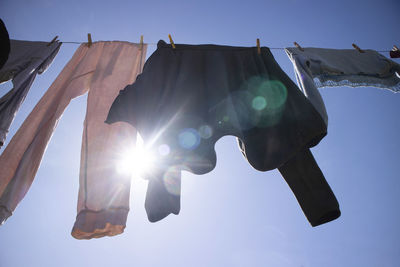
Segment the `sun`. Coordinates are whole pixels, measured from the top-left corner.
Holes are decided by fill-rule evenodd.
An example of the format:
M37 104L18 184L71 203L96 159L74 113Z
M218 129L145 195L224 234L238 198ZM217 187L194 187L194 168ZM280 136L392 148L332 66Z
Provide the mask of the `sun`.
M142 139L138 138L137 142L136 147L130 147L121 152L118 160L116 165L116 169L118 173L128 175L135 177L140 177L142 176L151 169L155 162L155 156L149 151L144 147Z

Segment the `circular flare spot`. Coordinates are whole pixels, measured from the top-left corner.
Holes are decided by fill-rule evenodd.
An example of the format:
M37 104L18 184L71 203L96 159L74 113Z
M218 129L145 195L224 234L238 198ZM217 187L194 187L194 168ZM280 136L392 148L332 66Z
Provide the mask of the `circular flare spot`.
M158 149L159 154L163 156L167 156L170 152L170 147L168 146L169 145L163 144L159 146Z
M211 137L213 132L211 127L207 125L204 125L199 128L199 133L202 138L207 139Z
M163 182L166 189L169 193L174 195L179 196L181 191L181 183L180 176L181 178L180 171L180 170L175 167L170 167L165 173L163 177Z
M195 129L191 128L187 128L180 133L178 137L179 141L179 143L183 148L191 150L195 149L200 143L200 136L198 132Z
M256 96L252 101L252 107L256 110L260 111L264 109L267 105L267 103L266 99L262 96Z

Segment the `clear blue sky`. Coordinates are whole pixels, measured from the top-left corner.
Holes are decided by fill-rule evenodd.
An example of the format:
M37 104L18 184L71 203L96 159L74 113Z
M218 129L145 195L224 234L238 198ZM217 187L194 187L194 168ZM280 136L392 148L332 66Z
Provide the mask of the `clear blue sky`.
M270 266L399 266L400 258L400 156L400 94L374 88L358 88L338 87L321 89L329 115L328 135L312 152L341 204L342 215L339 219L315 228L310 226L289 188L276 170L264 173L252 169L242 156L233 137L224 137L216 145L218 160L217 167L209 174L198 176L187 173L183 176L181 213L177 216L171 215L157 223L148 223L144 208L146 182L138 180L132 181L131 208L125 233L114 237L84 241L72 239L70 232L75 219L82 129L86 106L86 96L73 100L63 115L49 145L32 187L13 215L0 229L0 267L51 266ZM14 40L50 41L57 34L62 41L85 41L88 32L92 33L93 40L121 40L138 42L142 33L146 42L154 43L171 33L176 43L211 43L253 47L259 37L263 46L276 47L291 46L294 40L306 47L350 48L354 41L362 48L389 50L393 44L400 45L400 4L399 0L351 1L310 1L288 0L250 1L153 1L1 0L0 15ZM10 138L71 57L78 45L64 44L49 70L36 79L11 128ZM292 65L282 50L273 50L276 59L286 73L295 81ZM0 85L0 95L8 88L9 84ZM148 56L154 51L155 45L149 47Z

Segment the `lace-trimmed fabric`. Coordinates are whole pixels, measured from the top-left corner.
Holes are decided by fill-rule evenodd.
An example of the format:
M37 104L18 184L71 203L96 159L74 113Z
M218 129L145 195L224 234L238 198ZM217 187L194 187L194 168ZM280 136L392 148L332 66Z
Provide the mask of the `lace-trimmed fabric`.
M303 92L318 111L327 123L328 119L326 112L325 106L317 88L326 87L345 86L356 87L367 86L390 90L396 92L400 92L400 65L373 50L365 50L361 53L354 49L336 49L314 48L304 48L304 52L297 48L292 47L284 49L294 65L297 81Z
M378 77L363 75L342 75L339 77L335 75L319 75L318 77L314 77L314 81L317 87L321 88L326 87L348 86L351 87L373 87L383 89L388 89L396 93L400 91L400 74L398 77L394 72L394 75L390 77L382 79L382 77Z

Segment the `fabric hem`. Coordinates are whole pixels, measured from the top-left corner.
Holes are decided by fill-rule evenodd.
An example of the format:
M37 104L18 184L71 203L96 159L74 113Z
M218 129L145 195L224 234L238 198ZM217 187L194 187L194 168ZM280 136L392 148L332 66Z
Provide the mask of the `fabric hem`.
M6 206L2 205L0 205L0 225L2 225L8 218L12 216L12 211L9 210Z
M97 211L86 209L79 212L77 216L76 221L71 232L72 236L77 239L85 239L100 238L106 236L114 236L123 233L126 226L126 222L129 209L121 207L122 208L112 208L104 210Z
M384 78L380 77L364 76L358 77L354 75L347 75L349 76L343 75L338 76L332 75L319 75L313 78L315 84L317 88L332 87L344 86L355 87L373 87L383 89L387 89L392 91L396 93L400 91L400 80L394 77L390 77Z
M310 220L310 223L312 227L314 227L327 223L336 219L340 217L341 216L341 212L338 206L338 208L333 209L325 213L319 218L316 220Z

